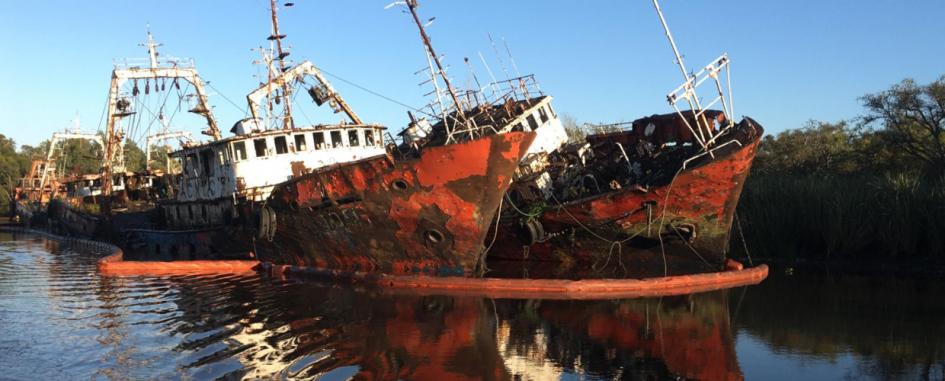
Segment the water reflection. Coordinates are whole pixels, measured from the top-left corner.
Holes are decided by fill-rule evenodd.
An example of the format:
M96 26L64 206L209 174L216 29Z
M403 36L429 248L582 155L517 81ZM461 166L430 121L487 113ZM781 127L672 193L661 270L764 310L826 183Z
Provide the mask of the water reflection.
M802 378L802 372L818 379L900 379L945 380L945 282L874 276L841 275L825 273L802 272L788 277L774 272L761 286L733 292L734 303L732 315L736 323L739 345L744 344L745 350L739 353L746 374L751 379L791 380ZM744 354L750 347L752 352L750 362Z
M305 282L249 276L193 276L106 278L98 276L94 258L37 237L0 233L0 366L2 379L239 379L243 378L392 380L399 379L481 379L494 380L599 379L661 380L668 379L730 380L747 379L945 379L945 286L941 283L817 274L773 277L756 287L670 298L596 301L502 300L467 297L396 295Z
M97 276L93 258L35 237L0 235L0 340L0 368L12 370L7 376L17 379L79 377L118 379L191 377L201 379L271 378L305 379L317 376L334 379L548 379L577 374L592 378L656 379L679 378L706 379L739 379L728 315L728 298L725 292L673 298L588 302L524 300L494 300L470 297L391 295L295 281L246 276L106 278Z

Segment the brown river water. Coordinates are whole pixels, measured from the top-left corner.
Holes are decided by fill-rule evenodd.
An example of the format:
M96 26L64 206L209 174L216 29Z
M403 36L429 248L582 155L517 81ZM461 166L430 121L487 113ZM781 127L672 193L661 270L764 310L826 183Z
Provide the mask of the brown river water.
M505 380L574 380L619 379L642 380L728 380L945 379L945 282L797 272L790 276L776 270L761 285L693 295L644 299L588 301L511 300L470 297L395 295L307 281L250 276L102 277L95 268L96 257L38 236L0 232L0 380L77 379L218 379L427 380L474 379Z

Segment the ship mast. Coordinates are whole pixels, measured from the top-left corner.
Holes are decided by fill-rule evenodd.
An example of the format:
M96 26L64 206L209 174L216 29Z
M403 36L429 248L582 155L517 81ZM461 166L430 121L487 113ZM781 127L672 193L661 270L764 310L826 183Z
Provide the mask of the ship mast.
M423 42L432 60L435 64L438 70L439 74L443 80L451 97L456 109L456 116L461 122L465 122L465 116L456 92L449 79L439 58L435 52L431 42L415 9L419 6L417 0L406 0L406 4L418 29Z
M259 120L261 115L258 110L264 97L266 99L267 113L267 129L271 118L272 104L274 99L279 102L278 89L283 90L281 95L284 109L284 129L295 129L294 121L291 116L291 102L290 95L293 90L292 85L297 84L306 84L305 78L313 77L316 83L307 89L318 107L327 102L334 113L344 112L352 124L363 124L360 118L335 89L331 85L318 68L310 61L306 60L297 65L288 68L283 59L290 54L282 49L281 40L287 36L279 32L275 0L271 0L272 35L268 37L271 47L267 50L260 47L262 58L258 63L265 65L268 73L268 81L247 95L249 109L253 120ZM274 65L274 61L278 61L278 68ZM274 42L276 48L271 48ZM292 6L290 2L285 6Z
M653 3L665 33L668 39L675 56L677 62L685 81L690 81L690 75L685 66L681 55L676 45L664 16L657 0L653 0Z
M283 50L281 40L287 36L281 33L280 35L278 22L276 0L270 0L272 32L268 39L275 42L277 56L275 57L278 62L280 72L284 73L286 69L284 58L290 54ZM290 85L284 81L282 84L282 93L284 111L283 120L283 129L294 129L294 122L292 118Z

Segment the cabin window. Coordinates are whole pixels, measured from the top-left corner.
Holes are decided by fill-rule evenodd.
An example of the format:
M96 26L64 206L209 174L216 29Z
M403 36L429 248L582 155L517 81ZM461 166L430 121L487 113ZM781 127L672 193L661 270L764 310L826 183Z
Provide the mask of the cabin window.
M313 134L313 144L315 149L321 149L325 148L325 140L324 133L322 132L316 132L314 133Z
M542 123L544 123L548 121L549 119L548 115L545 109L545 107L542 107L538 109L539 116Z
M358 130L349 130L348 133L348 141L350 146L359 146L359 137Z
M254 148L256 157L262 157L266 156L267 152L267 143L265 138L260 139L254 139Z
M554 110L550 103L548 103L547 105L549 112L550 110L551 115L553 118L557 118L556 112Z
M374 134L373 130L364 130L364 135L365 145L368 146L374 146L376 143L374 139Z
M275 149L277 154L283 154L288 153L288 148L286 138L285 136L279 136L274 138Z
M200 151L200 160L203 172L201 173L206 176L212 175L211 171L212 167L211 165L213 158L212 152L209 148L204 150Z
M188 154L186 157L185 167L185 171L189 174L194 175L192 176L197 176L197 158L196 154Z
M224 145L225 146L219 146L218 149L217 154L217 158L218 162L222 165L226 165L229 164L229 147Z
M534 116L534 114L531 114L526 118L531 131L533 131L537 129L539 125L538 124Z
M295 143L295 147L297 151L304 151L307 149L305 135L303 134L298 134L294 136Z
M331 137L332 148L336 148L340 147L343 145L342 140L342 136L341 131L330 131Z
M234 156L234 161L239 161L247 159L247 155L245 142L240 141L238 142L234 142L232 145Z

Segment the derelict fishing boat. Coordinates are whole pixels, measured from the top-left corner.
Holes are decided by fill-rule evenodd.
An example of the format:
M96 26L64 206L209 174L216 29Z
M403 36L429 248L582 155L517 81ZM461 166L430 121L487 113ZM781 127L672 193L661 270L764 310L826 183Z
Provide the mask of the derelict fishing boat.
M469 275L479 262L487 229L520 161L534 139L534 134L526 132L487 135L482 131L494 127L473 125L468 118L430 125L424 120L414 120L409 129L443 135L447 139L441 144L429 147L392 146L389 152L382 151L372 157L352 159L346 151L372 141L382 143L380 133L368 138L347 125L334 126L348 130L325 135L327 141L339 149L333 156L348 159L329 166L293 165L293 178L272 188L263 202L254 205L254 212L259 216L252 248L260 260L273 263L365 272L381 272L390 274L419 273L446 275ZM285 36L280 34L274 17L272 40L276 41L276 56L279 61L285 56L279 42Z
M723 55L694 75L687 72L677 51L676 56L686 81L667 97L675 113L642 118L633 122L601 126L610 131L588 135L585 142L569 145L549 155L550 165L530 178L548 177L552 191L540 192L525 179L514 184L497 227L496 248L489 253L494 258L563 261L586 259L596 261L620 252L624 246L649 246L667 239L682 242L690 247L696 256L713 268L724 264L736 206L763 131L759 123L747 117L736 123L732 118L732 101L723 91L729 72L729 56ZM712 100L703 107L696 92L699 86L707 81L715 91ZM708 109L718 104L724 111ZM689 108L680 108L679 102L687 104Z
M133 251L124 259L173 259L222 258L219 253L241 247L262 261L280 265L301 265L341 270L372 271L389 273L418 272L457 275L470 273L478 262L486 231L519 162L533 140L533 134L522 132L481 137L476 130L467 129L445 145L408 151L386 151L383 126L364 124L310 61L289 68L272 1L272 51L264 55L271 79L247 97L253 116L234 125L234 137L189 146L171 155L182 162L181 183L175 199L160 203L161 224L155 228L130 230L128 242L144 254L136 257ZM297 127L294 120L292 96L302 84L318 106L324 103L347 116L348 122ZM266 98L266 119L257 110ZM279 104L282 115L269 116ZM274 120L281 128L265 128Z

